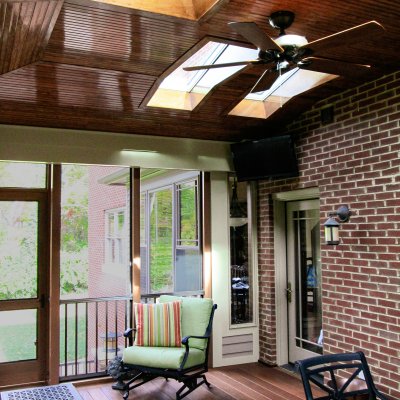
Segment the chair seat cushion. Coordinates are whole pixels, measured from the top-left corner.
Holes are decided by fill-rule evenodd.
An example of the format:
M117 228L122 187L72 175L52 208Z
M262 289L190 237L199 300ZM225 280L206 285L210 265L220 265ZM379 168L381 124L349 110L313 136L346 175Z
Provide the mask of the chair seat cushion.
M123 353L123 363L141 366L154 368L171 369L178 369L183 361L185 351L185 347L154 347L132 346L125 349ZM198 365L203 364L205 360L205 351L195 348L190 348L188 358L184 366L185 369Z

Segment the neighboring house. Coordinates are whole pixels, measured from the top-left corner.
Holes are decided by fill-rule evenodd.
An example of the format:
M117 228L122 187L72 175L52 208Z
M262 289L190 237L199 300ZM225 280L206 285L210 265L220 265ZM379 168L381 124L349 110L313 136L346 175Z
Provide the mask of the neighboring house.
M88 293L89 297L101 297L124 296L130 294L129 249L129 215L126 210L129 199L129 192L125 184L113 185L102 183L101 179L115 172L121 171L121 167L88 166L89 179L88 196L88 238L89 260L89 272Z

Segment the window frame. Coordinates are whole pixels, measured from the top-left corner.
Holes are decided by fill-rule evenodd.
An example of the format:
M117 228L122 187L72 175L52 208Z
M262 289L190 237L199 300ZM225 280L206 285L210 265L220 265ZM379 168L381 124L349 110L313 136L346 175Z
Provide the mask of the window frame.
M258 255L257 257L258 245L257 218L257 183L254 181L243 181L246 185L246 206L248 225L247 230L248 240L247 244L248 252L248 268L249 276L251 273L251 293L249 293L249 306L251 309L252 317L251 321L241 322L233 322L232 313L232 269L229 267L229 298L230 300L229 325L231 329L237 329L258 326L258 287L257 283L258 279ZM232 174L232 177L228 178L228 184L231 185L231 179L234 179ZM231 255L232 248L230 244L229 247L229 255ZM231 206L231 196L230 194L228 206Z
M194 250L198 250L200 259L199 262L199 280L201 283L201 290L203 290L204 284L203 280L202 261L202 234L201 229L202 225L201 220L202 216L201 209L201 195L200 191L201 185L201 175L200 171L190 171L190 172L167 174L167 176L149 183L144 183L141 187L141 196L145 193L145 215L144 219L145 225L145 243L140 243L140 249L146 248L146 259L141 258L142 273L146 270L145 288L141 286L141 290L143 294L158 294L162 292L152 291L150 283L150 254L151 250L150 241L150 194L169 188L172 188L172 208L173 212L172 219L172 248L173 270L173 292L176 293L177 281L177 250L183 249ZM180 210L179 209L179 185L195 181L196 195L196 228L197 244L193 246L178 244Z
M104 215L105 224L104 239L104 265L126 265L129 261L127 251L123 251L127 248L129 241L127 226L127 211L126 207L118 207L114 208L105 210ZM109 233L109 217L114 214L114 233L116 225L118 228L118 217L121 213L121 211L124 218L122 231L120 232L122 233L120 237L116 236L115 234L111 236ZM109 240L118 240L119 238L121 242L118 248L118 262L117 262L110 257L110 253Z

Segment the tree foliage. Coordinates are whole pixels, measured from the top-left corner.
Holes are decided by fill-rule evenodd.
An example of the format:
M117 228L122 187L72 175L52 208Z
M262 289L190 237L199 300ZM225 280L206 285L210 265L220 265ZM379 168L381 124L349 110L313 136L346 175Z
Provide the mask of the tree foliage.
M0 273L1 277L0 284L0 299L33 298L37 296L37 237L38 207L36 202L4 201L0 203Z
M61 226L61 277L60 282L62 295L75 294L81 294L86 292L88 287L88 167L80 165L67 165L63 167L62 182Z

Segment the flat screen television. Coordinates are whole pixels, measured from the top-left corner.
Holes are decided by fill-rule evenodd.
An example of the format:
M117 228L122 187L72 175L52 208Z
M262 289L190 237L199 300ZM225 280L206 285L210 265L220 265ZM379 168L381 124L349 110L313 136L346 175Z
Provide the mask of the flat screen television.
M236 143L231 145L232 158L238 181L254 180L272 178L281 178L298 176L298 166L294 142L290 135L283 135L259 140Z

